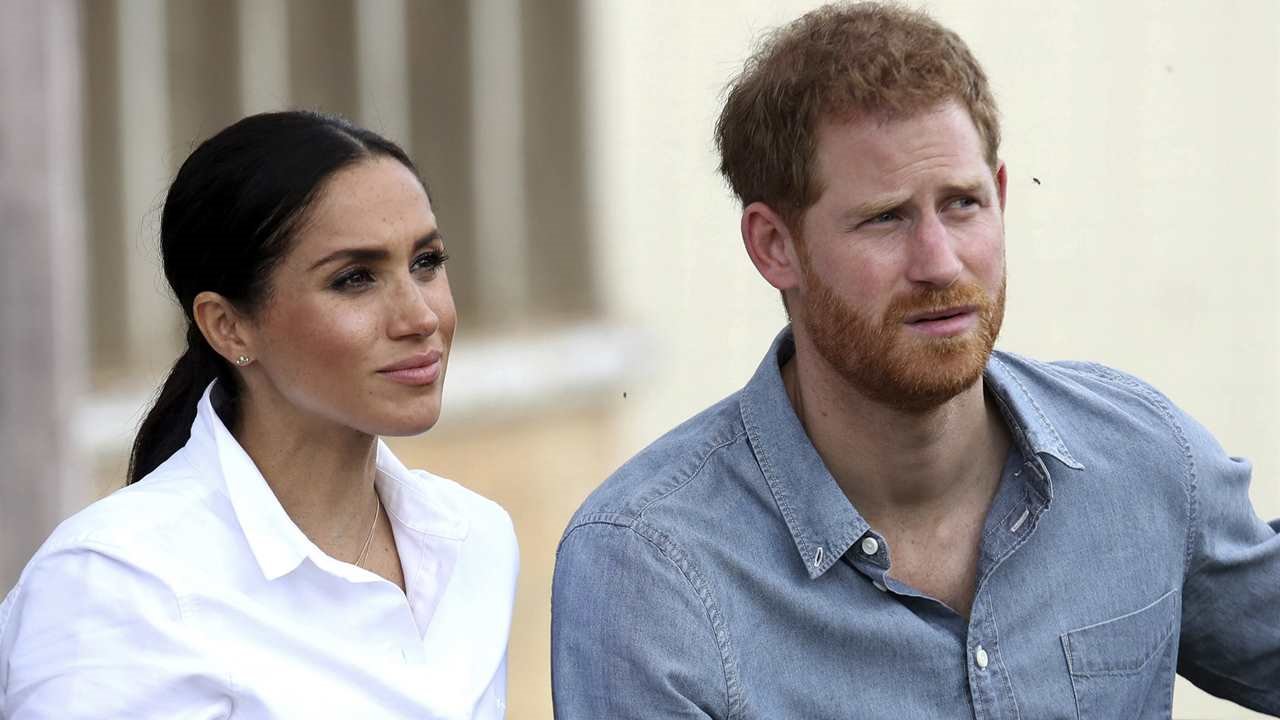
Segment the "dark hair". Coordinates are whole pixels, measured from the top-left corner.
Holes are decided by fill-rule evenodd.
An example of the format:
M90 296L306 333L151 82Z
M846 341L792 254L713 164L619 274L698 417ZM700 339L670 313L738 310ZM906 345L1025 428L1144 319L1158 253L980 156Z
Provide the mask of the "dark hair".
M233 425L240 385L229 363L210 347L193 319L193 301L201 291L217 292L245 312L253 312L269 294L271 271L288 252L301 221L327 179L340 170L368 157L385 156L395 159L418 175L415 165L397 145L340 117L302 111L257 114L240 120L203 142L182 164L167 194L161 220L161 251L165 275L187 321L186 350L176 362L139 429L132 448L127 483L134 483L147 475L186 443L199 401L209 383L216 379L225 404L219 407L225 421Z
M960 37L923 13L894 3L865 2L822 6L768 35L731 84L715 132L721 171L744 207L759 200L772 207L793 230L822 192L811 170L820 122L865 117L893 120L931 109L950 100L960 103L968 112L984 144L985 157L993 172L997 169L1000 134L996 104L985 73Z

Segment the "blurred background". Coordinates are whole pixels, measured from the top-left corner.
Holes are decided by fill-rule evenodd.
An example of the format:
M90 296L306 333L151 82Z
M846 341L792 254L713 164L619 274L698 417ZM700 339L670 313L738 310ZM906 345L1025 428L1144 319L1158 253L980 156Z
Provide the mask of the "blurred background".
M122 484L132 432L181 345L180 320L159 271L156 237L163 194L178 165L200 140L247 113L297 106L341 113L402 143L424 169L450 249L450 277L461 317L440 424L422 437L392 441L407 463L446 475L504 504L515 519L524 557L510 658L510 718L549 718L549 578L557 538L578 502L616 466L670 427L744 384L784 319L776 294L758 277L740 246L737 206L716 174L711 132L723 89L762 32L815 6L795 0L0 0L0 530L0 593L11 587L29 556L59 520ZM1003 348L1047 359L1090 358L1134 372L1157 385L1256 466L1253 497L1263 518L1280 516L1280 89L1280 3L1269 0L1023 2L1019 0L935 0L925 7L966 39L992 78L1002 110L1010 182L1007 218L1009 289ZM1173 713L1183 719L1256 717L1180 684Z

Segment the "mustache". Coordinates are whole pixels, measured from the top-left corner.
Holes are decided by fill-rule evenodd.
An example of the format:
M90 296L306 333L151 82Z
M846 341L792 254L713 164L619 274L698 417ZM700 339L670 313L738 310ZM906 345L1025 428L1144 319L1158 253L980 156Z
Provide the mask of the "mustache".
M953 307L970 305L978 307L983 315L988 313L993 300L978 284L969 282L952 285L946 288L931 288L914 291L895 298L888 307L885 313L886 320L891 324L898 324L905 321L906 317L917 314L938 312Z

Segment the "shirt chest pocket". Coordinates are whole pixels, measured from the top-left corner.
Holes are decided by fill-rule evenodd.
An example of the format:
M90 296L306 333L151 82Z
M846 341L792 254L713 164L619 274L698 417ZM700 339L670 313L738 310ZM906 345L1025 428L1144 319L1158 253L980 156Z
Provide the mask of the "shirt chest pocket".
M1078 717L1082 719L1169 717L1171 710L1172 679L1177 644L1174 638L1179 624L1180 610L1180 592L1175 588L1142 609L1102 622L1064 633L1061 637L1075 695Z

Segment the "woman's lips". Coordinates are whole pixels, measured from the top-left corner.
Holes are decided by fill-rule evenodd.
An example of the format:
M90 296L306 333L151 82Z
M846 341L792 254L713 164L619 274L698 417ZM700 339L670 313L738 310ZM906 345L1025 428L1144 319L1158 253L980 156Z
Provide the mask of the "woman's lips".
M442 370L442 354L436 350L424 355L414 357L393 364L379 371L380 375L399 383L418 386L431 384L439 378Z

